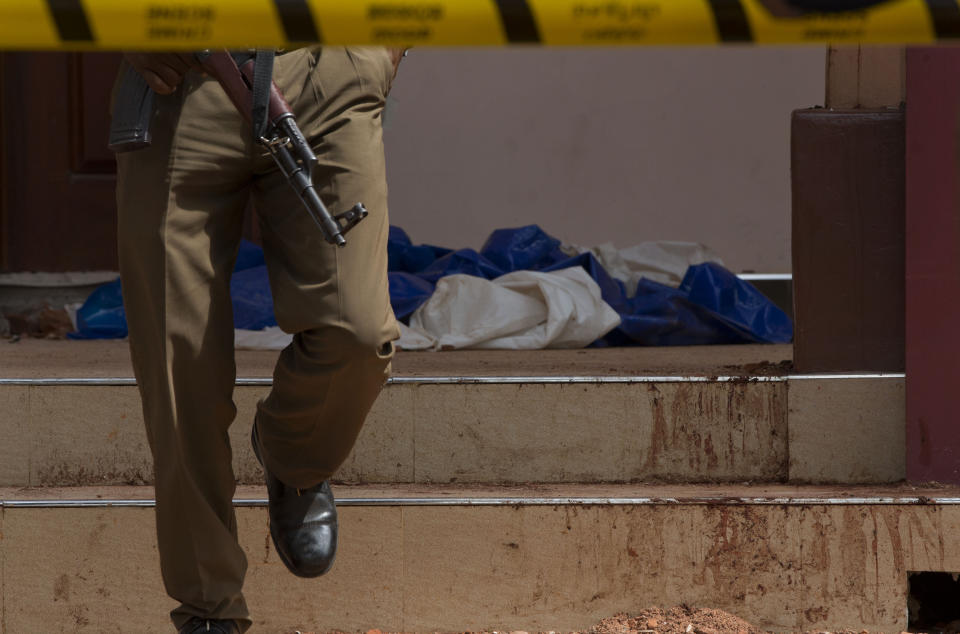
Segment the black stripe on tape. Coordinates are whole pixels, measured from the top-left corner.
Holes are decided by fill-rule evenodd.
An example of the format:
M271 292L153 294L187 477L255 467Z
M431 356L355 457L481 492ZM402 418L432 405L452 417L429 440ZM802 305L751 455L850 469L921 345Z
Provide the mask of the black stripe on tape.
M80 0L47 0L60 39L67 42L89 42L94 40L90 25Z
M960 38L960 7L955 0L925 0L930 12L937 39L955 39Z
M752 30L745 11L740 0L708 0L713 12L720 39L724 42L749 42L753 40Z
M310 8L306 0L274 0L285 34L286 39L291 42L321 42L322 40L318 31Z
M509 43L540 43L540 35L538 27L527 0L496 0L496 1Z

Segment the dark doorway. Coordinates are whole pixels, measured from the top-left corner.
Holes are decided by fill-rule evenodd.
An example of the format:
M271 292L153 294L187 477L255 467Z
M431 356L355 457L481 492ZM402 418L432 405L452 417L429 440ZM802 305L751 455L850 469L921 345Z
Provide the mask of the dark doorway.
M117 270L114 191L115 187L115 162L106 145L110 93L121 55L114 53L2 53L0 61L0 179L0 271L56 271Z
M908 576L908 613L909 617L908 628L910 632L960 632L960 574L943 572L910 572Z

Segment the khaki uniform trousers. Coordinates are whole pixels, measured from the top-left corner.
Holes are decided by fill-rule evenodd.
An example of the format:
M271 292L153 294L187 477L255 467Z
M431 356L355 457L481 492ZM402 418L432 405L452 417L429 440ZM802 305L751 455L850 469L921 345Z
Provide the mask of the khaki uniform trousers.
M238 620L244 630L251 624L241 590L247 563L238 541L232 497L236 489L227 430L237 413L232 398L236 375L229 281L241 237L245 205L251 195L258 214L278 324L295 339L278 357L271 393L258 405L257 420L266 468L289 487L307 488L331 477L349 454L365 418L385 381L398 331L389 302L387 270L388 219L381 117L394 67L384 49L315 47L295 50L276 58L274 76L319 158L314 184L333 214L363 201L371 214L347 235L348 245L340 250L328 244L272 161L251 139L251 132L216 81L191 72L175 94L159 98L152 147L119 156L118 189L120 265L134 367L139 386L156 479L156 519L162 574L167 592L181 604L170 614L177 628L194 616Z

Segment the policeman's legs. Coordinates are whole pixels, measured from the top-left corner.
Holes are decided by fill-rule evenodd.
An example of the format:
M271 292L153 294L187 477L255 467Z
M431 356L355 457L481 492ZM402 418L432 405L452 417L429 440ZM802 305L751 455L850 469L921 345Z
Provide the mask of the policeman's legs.
M275 78L290 101L306 136L314 145L320 161L315 180L318 192L332 213L339 213L362 201L371 214L346 236L348 245L340 249L329 245L281 176L264 163L254 191L279 326L294 334L294 342L280 354L270 395L258 406L257 422L265 467L287 486L307 488L331 477L349 454L366 416L385 381L398 332L389 301L387 270L388 221L381 116L393 69L386 51L379 49L324 49L304 49L278 58Z
M235 415L232 392L235 381L232 314L228 283L241 233L249 170L249 135L221 90L209 80L191 76L177 94L160 98L152 148L118 156L119 243L122 279L134 367L140 390L156 476L157 530L162 573L166 589L181 605L171 613L177 628L193 616L238 620L244 630L250 623L241 590L247 563L239 544L232 499L235 488L227 430Z

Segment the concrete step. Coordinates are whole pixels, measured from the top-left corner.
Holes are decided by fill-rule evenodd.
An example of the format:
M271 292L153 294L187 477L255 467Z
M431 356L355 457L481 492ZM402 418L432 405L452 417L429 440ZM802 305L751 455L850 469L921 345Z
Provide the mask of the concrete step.
M301 580L287 573L270 544L262 488L240 488L236 502L240 537L250 564L246 589L258 633L292 633L296 631L360 631L579 630L614 612L680 604L723 609L770 630L863 630L897 632L906 629L908 571L960 571L960 488L736 486L543 485L534 487L403 486L335 487L341 512L341 546L335 571L320 580ZM0 490L0 629L4 632L170 632L165 616L171 607L159 580L150 487Z
M700 348L510 352L399 353L394 376L375 406L356 448L337 478L354 483L478 483L659 481L690 482L793 481L797 482L886 483L905 478L904 375L789 375L790 346L721 346ZM0 432L6 440L0 448L0 486L68 486L151 483L152 477L137 392L123 342L21 342L6 349L0 372ZM274 352L238 354L237 421L230 432L235 446L235 470L241 483L260 483L260 472L247 440L256 402L268 393Z

